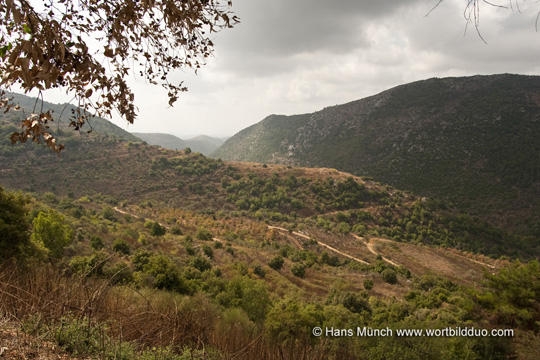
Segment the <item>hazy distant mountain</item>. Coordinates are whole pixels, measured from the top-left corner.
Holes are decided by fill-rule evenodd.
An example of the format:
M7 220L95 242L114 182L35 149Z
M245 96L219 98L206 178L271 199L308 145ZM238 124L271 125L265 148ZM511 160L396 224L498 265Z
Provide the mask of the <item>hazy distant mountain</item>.
M205 135L201 135L184 141L190 145L188 145L193 151L200 152L205 155L209 155L220 147L226 140L211 137Z
M165 148L176 150L182 150L188 147L187 143L183 140L175 136L170 134L158 133L131 133L151 145L158 145Z
M315 167L332 167L358 175L371 176L380 181L424 195L448 197L472 210L480 216L486 215L515 226L522 225L540 233L540 76L502 75L433 79L406 84L367 98L346 104L326 108L315 113L291 116L272 115L235 135L211 156L229 160L281 163Z
M183 140L173 135L160 133L132 133L136 136L152 145L158 145L165 148L176 150L182 150L188 147L195 152L199 152L205 155L207 155L211 153L224 143L224 140L202 135L191 139Z
M50 125L55 135L54 127L58 124L63 131L68 129L67 125L72 112L77 110L77 107L71 104L57 104L46 102L25 95L7 92L7 96L13 98L13 102L20 104L21 110L17 111L11 111L5 114L4 117L23 119L29 114L32 113L34 108L38 109L45 112L49 110L53 111L54 122ZM128 141L140 141L140 139L105 119L97 117L92 117L83 128L82 133L90 130L101 135L113 136ZM62 138L60 135L59 142L62 143Z

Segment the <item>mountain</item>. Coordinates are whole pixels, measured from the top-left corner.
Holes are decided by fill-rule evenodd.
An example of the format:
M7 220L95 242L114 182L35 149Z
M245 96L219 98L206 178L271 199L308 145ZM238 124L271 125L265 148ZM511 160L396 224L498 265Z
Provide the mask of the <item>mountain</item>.
M175 136L170 134L158 133L138 133L134 132L133 135L136 136L151 145L158 145L164 148L175 150L182 150L188 147L187 143L183 140Z
M189 145L189 146L193 151L201 153L205 155L209 155L220 147L225 141L225 140L204 135L199 136L185 140Z
M32 113L34 108L37 108L44 112L51 110L55 121L54 123L50 125L53 130L53 134L58 135L59 142L63 143L62 137L66 129L69 135L68 119L78 108L71 104L66 103L62 104L55 104L24 95L15 93L6 92L6 96L13 99L13 103L18 104L21 109L17 111L13 110L5 114L0 115L0 118L15 120L16 119L21 120L25 118L28 114ZM83 127L80 133L85 133L90 130L101 135L105 135L115 137L127 141L141 141L140 139L107 120L99 117L91 117ZM61 134L56 134L54 128L60 129Z
M220 147L224 142L224 140L202 135L194 138L183 140L173 135L160 133L134 133L132 134L152 145L158 145L164 148L175 150L182 150L188 147L195 152L199 152L205 155L208 155Z
M498 224L539 236L540 231L540 127L540 76L502 75L431 79L399 86L370 97L342 105L328 107L315 113L291 116L273 115L233 136L211 156L227 160L277 163L315 167L329 167L363 176L369 176L398 188L411 190L418 194L450 199L475 214Z

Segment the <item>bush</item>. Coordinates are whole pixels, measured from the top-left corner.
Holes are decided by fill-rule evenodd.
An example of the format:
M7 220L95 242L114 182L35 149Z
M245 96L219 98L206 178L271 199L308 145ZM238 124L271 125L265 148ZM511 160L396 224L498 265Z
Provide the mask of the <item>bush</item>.
M103 218L107 220L114 221L116 221L115 213L113 209L109 206L107 206L103 209L102 214Z
M150 234L153 236L161 236L165 235L166 231L166 228L158 223L157 222L153 222L150 229Z
M206 245L206 244L202 246L202 250L204 254L210 258L214 257L213 256L213 252L212 248L208 245Z
M278 255L277 255L268 263L269 267L270 267L275 270L279 270L283 267L284 263L284 258Z
M104 244L101 238L95 235L91 237L90 244L91 248L95 250L101 250L104 246Z
M196 233L196 238L200 240L207 241L208 241L212 240L213 236L212 235L208 230L203 228L199 228Z
M370 290L372 289L374 284L372 279L366 279L363 281L363 285L366 290Z
M266 272L261 264L256 264L253 270L253 271L255 274L264 279Z
M49 250L50 257L59 259L63 256L65 247L72 242L73 232L69 226L64 224L64 217L54 210L50 210L47 212L40 212L37 217L33 221L33 226L34 230L32 236L33 241L44 246Z
M130 283L133 279L133 275L128 265L122 262L118 262L113 264L109 266L106 266L104 270L104 274L109 280L112 285L119 284L126 284Z
M396 284L397 282L397 275L395 271L391 269L386 269L381 273L382 277L383 281L384 281L390 284Z
M113 250L122 254L129 255L130 253L130 247L128 243L123 239L118 238L120 239L116 239L113 245Z
M215 249L219 249L223 248L223 244L219 241L215 241L213 246Z
M183 234L179 226L173 226L170 231L172 233L170 234L177 235L183 235Z
M29 243L29 231L30 225L26 217L26 211L25 206L27 201L23 196L5 192L0 186L0 257L6 259L21 252L22 247Z
M210 261L200 256L198 256L190 259L189 264L190 265L202 272L209 270L212 268Z
M292 274L298 277L303 278L305 275L305 265L301 263L295 263L291 268L291 270Z
M144 272L154 277L154 284L155 288L176 291L182 293L186 293L188 289L182 278L181 278L177 267L170 258L162 255L155 255L150 257L147 264L143 266Z

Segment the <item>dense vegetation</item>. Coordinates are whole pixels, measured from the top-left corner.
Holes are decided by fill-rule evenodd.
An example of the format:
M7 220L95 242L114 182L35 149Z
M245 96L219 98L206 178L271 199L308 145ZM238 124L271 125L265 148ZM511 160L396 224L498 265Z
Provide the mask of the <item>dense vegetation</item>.
M302 250L289 245L289 234L274 231L253 220L167 208L129 206L124 213L112 210L115 200L104 195L74 199L47 194L40 199L2 192L5 206L26 210L3 220L8 235L24 233L26 247L15 254L21 270L6 265L0 269L0 281L3 316L15 316L28 333L58 345L73 356L110 359L138 357L151 359L228 358L240 352L251 358L306 358L443 358L502 358L526 353L540 320L540 269L537 261L509 263L473 287L433 275L413 273L403 266L397 267L376 259L369 265L354 264L341 257L331 255L315 241L303 243ZM443 337L313 336L312 329L317 326L336 329L442 329L447 328L512 329L515 335L496 337L474 336ZM322 277L334 278L333 285L314 291L309 282ZM398 298L383 296L378 292L388 286L395 287L402 294ZM56 232L58 241L50 242L44 235ZM9 225L22 223L26 231ZM344 280L352 274L356 280ZM16 301L24 294L25 301Z

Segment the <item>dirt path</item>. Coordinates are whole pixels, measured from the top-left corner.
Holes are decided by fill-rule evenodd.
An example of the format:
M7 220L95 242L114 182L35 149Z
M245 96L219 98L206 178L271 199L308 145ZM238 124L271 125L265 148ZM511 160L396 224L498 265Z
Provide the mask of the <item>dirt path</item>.
M401 266L400 265L393 261L383 256L376 251L373 247L372 240L374 240L374 239L370 239L369 241L365 242L365 238L355 235L357 234L352 234L355 239L362 241L364 241L368 250L376 256L381 255L383 261L387 262L392 265L398 267L396 266ZM376 238L375 240L378 240L386 242L393 242L390 240L383 239L379 238Z
M122 214L128 215L136 218L140 218L142 217L125 211L120 209L119 208L115 206L113 209L118 212ZM168 230L170 230L170 227L165 224L158 222L157 223Z
M320 241L317 241L318 244L323 246L336 253L353 260L359 262L363 264L369 265L369 263L365 261L352 256L332 247L332 246L326 244ZM302 237L306 239L311 240L311 237L305 234L300 233L293 230L292 234ZM269 229L274 229L286 232L288 232L288 230L280 227L272 226L268 226ZM301 250L302 249L304 248L295 240L293 240Z
M398 243L392 240L380 238L373 238L366 242L366 245L369 251L376 255L379 255L375 250L373 247L372 240L373 240L390 243ZM493 269L495 269L495 266L486 263L473 259L467 257L462 255L456 254L454 254L474 263ZM400 265L384 257L382 257L383 260L395 266L399 266ZM357 239L365 242L365 238L357 236L356 234L351 234Z

